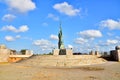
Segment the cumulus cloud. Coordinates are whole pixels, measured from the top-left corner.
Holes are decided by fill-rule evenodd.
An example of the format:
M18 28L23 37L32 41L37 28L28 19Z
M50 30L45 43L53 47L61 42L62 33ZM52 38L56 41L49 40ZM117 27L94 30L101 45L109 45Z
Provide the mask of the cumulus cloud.
M53 8L57 10L61 13L63 13L69 16L75 16L79 14L80 10L78 9L72 8L74 7L66 2L62 2L64 3L58 3L53 6Z
M10 10L16 11L21 13L25 13L29 11L34 10L36 7L35 3L31 0L5 0L6 4L8 5Z
M29 30L28 26L27 25L23 25L19 27L18 32L25 32Z
M83 44L87 42L88 42L86 39L82 38L76 38L74 42L77 44Z
M56 21L59 21L59 17L58 16L54 16L56 15L50 13L50 15L49 13L47 17L52 19Z
M68 45L67 47L69 48L73 48L73 46L69 44Z
M13 21L16 17L16 16L11 14L7 14L3 16L2 19L4 21L9 21L7 22Z
M16 39L18 39L22 37L20 35L16 35Z
M11 36L5 36L5 40L10 42L15 40L15 38Z
M16 37L10 36L5 36L5 40L9 42L15 41L16 39L20 39L22 37L19 35L14 36Z
M109 19L101 21L99 25L101 25L99 26L105 28L106 27L110 29L110 30L119 29L120 29L120 21L116 21L112 19Z
M92 39L100 37L102 37L102 33L98 30L84 30L86 31L82 31L78 33L80 36L86 39Z
M53 34L51 34L50 37L50 39L54 40L58 40L58 36Z
M43 50L50 50L56 46L49 41L44 39L39 39L41 40L36 40L32 43L37 46L38 46Z
M107 40L107 44L110 45L114 45L118 43L120 41L116 40Z
M50 41L43 39L39 40L35 40L33 43L38 46L41 45L49 45L50 43Z
M25 32L29 30L28 26L27 25L23 25L18 28L18 29L15 27L11 25L7 25L7 26L2 27L1 31L10 31L18 33L19 32Z
M119 44L119 40L114 39L110 40L112 39L109 39L104 42L99 42L99 44L97 45L102 46L111 46Z

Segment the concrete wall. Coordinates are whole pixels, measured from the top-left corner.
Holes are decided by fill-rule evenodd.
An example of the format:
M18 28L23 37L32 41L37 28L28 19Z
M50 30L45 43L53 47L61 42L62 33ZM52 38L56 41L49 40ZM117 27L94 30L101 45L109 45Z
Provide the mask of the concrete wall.
M72 49L66 49L66 55L73 55Z
M117 61L120 61L120 50L115 51L117 52Z
M32 56L34 54L28 54L24 55L9 55L8 62L17 62L26 58L28 58Z
M101 53L100 55L98 51L92 51L88 54L91 55L96 55L97 57L101 57Z
M8 49L0 49L0 62L8 62L8 58L10 53L10 50Z
M33 54L29 55L9 55L9 57L22 57L22 58L26 57L27 58L32 56Z
M26 55L33 55L33 51L29 50L26 50L25 56Z
M59 49L54 49L53 51L53 55L59 55Z
M17 62L23 59L22 57L9 57L8 60L8 62Z
M3 48L1 49L0 50L0 62L16 62L22 60L23 58L27 58L32 56L33 54L30 50L26 50L26 51L25 55L23 55L11 54L12 51L9 49Z

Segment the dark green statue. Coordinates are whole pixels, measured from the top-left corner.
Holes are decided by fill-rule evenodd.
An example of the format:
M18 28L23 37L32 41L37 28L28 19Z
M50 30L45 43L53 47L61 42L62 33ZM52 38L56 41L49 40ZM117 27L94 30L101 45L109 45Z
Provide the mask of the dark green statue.
M61 23L60 25L60 29L58 35L59 40L58 43L58 48L60 49L64 49L64 45L63 41L62 37L63 39L62 32Z

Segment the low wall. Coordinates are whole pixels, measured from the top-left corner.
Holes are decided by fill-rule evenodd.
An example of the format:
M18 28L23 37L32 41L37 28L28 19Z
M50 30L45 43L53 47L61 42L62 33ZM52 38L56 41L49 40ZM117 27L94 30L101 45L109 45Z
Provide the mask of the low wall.
M24 58L18 57L9 57L8 60L8 62L17 62L23 59Z
M23 59L31 57L33 55L9 55L8 62L17 62L23 60Z
M34 57L27 59L29 60L25 60L21 63L26 64L37 66L77 66L86 65L99 64L107 62L105 59L97 57L98 56L88 55L43 55L39 56L32 56Z
M9 55L9 57L19 57L24 58L27 57L25 58L30 57L33 55Z

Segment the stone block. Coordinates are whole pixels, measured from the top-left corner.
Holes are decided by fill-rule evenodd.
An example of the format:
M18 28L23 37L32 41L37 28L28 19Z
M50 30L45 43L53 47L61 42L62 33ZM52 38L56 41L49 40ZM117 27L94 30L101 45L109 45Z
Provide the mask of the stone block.
M112 50L111 52L110 50L110 55L111 59L116 61L120 61L120 50Z
M66 49L60 49L59 51L59 55L66 55Z
M72 50L73 49L54 49L53 51L53 55L73 55Z
M66 49L66 55L73 55L72 49Z
M8 49L0 49L0 62L8 62L9 54L10 54L10 50Z
M120 50L117 50L117 61L120 61Z
M53 55L59 55L59 49L54 49L53 51Z

